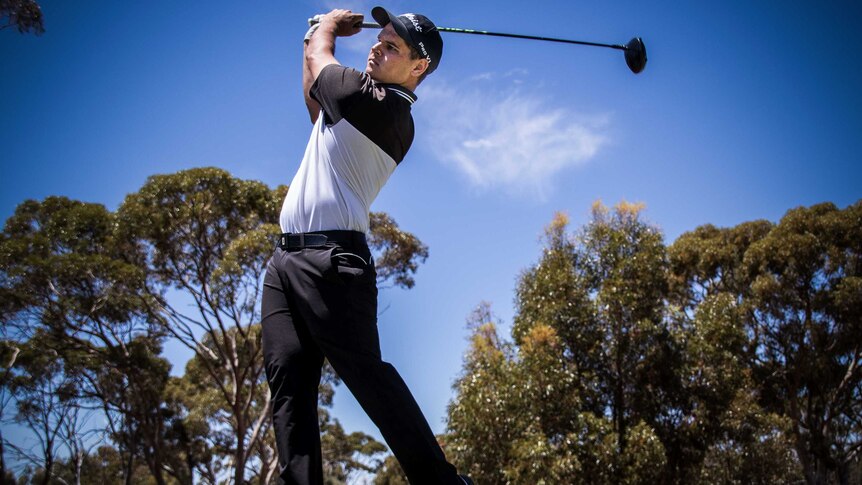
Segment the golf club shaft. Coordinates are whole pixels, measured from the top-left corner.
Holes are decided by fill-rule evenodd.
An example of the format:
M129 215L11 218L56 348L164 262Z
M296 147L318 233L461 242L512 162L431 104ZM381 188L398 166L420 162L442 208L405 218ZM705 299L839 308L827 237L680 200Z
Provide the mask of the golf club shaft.
M438 31L443 32L459 33L503 37L546 41L599 47L611 48L625 51L629 49L626 45L616 44L609 44L572 40L538 36L492 32L467 29L440 27L436 27ZM382 28L377 23L369 22L365 22L361 24L361 28ZM309 21L309 25L314 25L320 21L312 17Z

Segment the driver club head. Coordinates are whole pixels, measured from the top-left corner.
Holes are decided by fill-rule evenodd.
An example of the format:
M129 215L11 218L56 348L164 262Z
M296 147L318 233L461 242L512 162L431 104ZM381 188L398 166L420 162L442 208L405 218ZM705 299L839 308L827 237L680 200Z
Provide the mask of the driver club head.
M645 67L647 60L646 50L643 42L640 36L632 39L626 44L624 52L626 63L631 71L636 74L640 73Z

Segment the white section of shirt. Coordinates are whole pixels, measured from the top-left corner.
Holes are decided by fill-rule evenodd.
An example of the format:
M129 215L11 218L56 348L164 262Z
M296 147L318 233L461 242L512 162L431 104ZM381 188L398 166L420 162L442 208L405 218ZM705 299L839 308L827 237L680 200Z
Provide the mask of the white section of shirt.
M331 230L352 230L366 233L369 229L369 213L371 204L396 167L396 163L390 156L344 119L331 126L326 125L322 111L314 126L301 164L290 186L282 207L280 222L282 232L297 233Z

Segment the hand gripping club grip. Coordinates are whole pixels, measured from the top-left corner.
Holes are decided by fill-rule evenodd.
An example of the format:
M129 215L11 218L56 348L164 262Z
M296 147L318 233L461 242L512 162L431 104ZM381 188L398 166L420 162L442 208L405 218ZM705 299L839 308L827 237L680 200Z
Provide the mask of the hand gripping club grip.
M308 19L308 24L311 26L319 24L324 16L323 14L318 14L313 17ZM364 28L381 28L379 24L371 22L364 22L356 26Z

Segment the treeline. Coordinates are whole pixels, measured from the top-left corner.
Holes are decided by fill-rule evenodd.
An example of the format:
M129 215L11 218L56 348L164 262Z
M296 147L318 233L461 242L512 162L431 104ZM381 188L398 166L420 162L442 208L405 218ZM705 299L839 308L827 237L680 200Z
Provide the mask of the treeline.
M595 204L590 223L571 234L566 216L557 215L547 229L540 261L520 275L510 338L501 335L490 307L482 305L471 318L472 341L448 411L448 433L441 437L448 456L481 484L772 483L845 484L862 483L862 201L842 210L829 203L789 211L780 222L755 221L724 229L704 225L666 245L660 231L642 219L640 206L623 203L612 209ZM21 203L0 234L0 483L130 484L273 483L277 465L269 415L270 405L259 341L259 275L272 250L280 206L287 188L236 179L220 169L204 168L151 177L114 212L101 205L54 197ZM363 433L348 433L328 414L337 378L328 368L321 386L319 419L328 484L346 483L355 472L376 472L378 485L407 483L384 446ZM371 238L380 284L410 287L428 248L384 214L372 214ZM188 348L192 356L181 376L172 376L162 348L168 342Z
M790 210L777 224L760 220L725 229L707 225L684 234L667 247L659 230L643 220L640 206L623 203L611 210L596 203L590 222L572 235L565 215L557 215L547 228L540 260L520 276L511 338L502 337L490 308L483 304L471 319L472 341L448 411L447 453L481 484L794 484L860 484L862 479L859 454L862 443L862 203L840 209L829 203Z
M56 197L22 202L7 221L0 237L0 363L0 445L0 478L3 483L123 484L274 483L277 464L270 422L270 394L266 383L259 336L259 276L274 247L278 215L287 187L269 188L262 183L237 179L217 168L203 168L150 177L139 191L129 195L115 212L96 204ZM319 421L328 483L345 483L352 472L377 470L386 447L362 433L348 433L328 414L337 378L328 368L321 386ZM412 287L412 275L427 256L427 247L384 214L373 214L369 241L377 260L379 284ZM181 377L172 376L162 348L168 342L188 348L192 356Z

